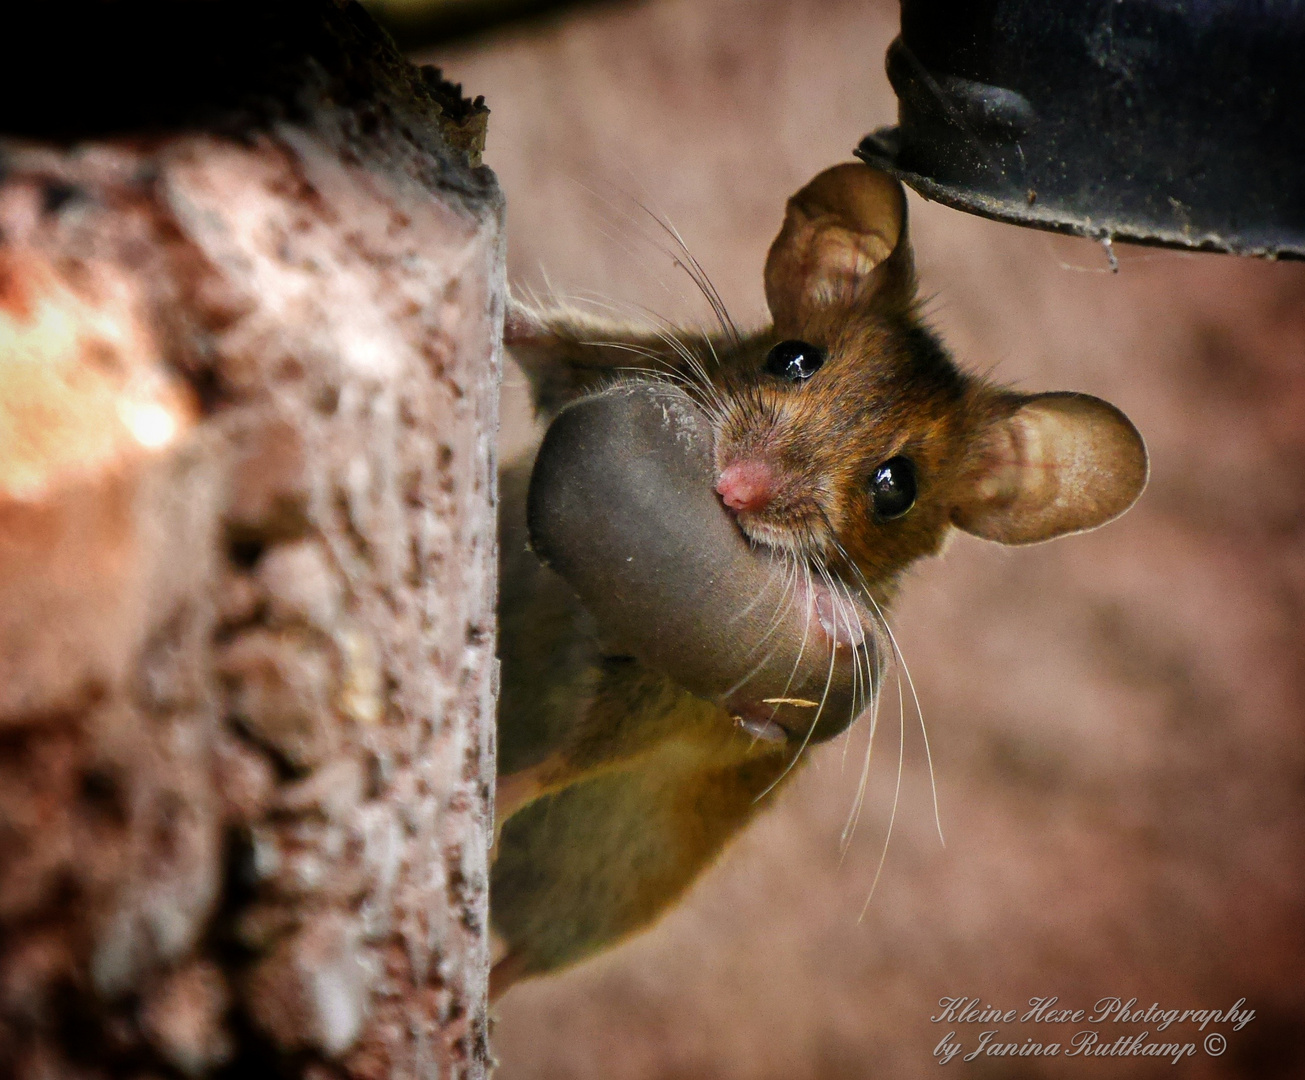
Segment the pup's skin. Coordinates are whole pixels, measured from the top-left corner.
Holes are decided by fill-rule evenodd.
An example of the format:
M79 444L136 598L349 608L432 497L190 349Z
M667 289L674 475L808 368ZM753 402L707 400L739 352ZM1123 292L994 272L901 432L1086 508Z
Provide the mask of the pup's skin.
M513 305L505 338L530 378L537 407L545 416L639 368L686 384L709 418L715 442L715 491L749 540L787 555L829 603L850 611L870 636L909 564L940 549L953 527L1005 544L1033 543L1098 526L1126 511L1146 485L1147 457L1141 437L1122 413L1098 399L1076 394L1020 395L960 371L920 319L903 190L895 180L862 164L846 164L824 171L793 197L764 269L772 325L756 332L674 336ZM491 887L491 917L502 950L490 980L495 998L519 979L573 963L648 925L678 898L749 818L768 803L809 740L760 717L740 717L677 686L674 675L612 650L571 589L528 551L525 507L529 465L508 469L502 478L501 699L499 722L498 843Z

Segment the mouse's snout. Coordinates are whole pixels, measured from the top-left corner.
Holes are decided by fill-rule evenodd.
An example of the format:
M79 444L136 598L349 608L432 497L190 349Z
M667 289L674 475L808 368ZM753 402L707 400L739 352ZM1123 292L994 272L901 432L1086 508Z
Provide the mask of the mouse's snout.
M763 510L770 504L776 493L777 479L774 468L762 459L746 458L731 462L720 474L716 488L726 506L735 512L755 512Z

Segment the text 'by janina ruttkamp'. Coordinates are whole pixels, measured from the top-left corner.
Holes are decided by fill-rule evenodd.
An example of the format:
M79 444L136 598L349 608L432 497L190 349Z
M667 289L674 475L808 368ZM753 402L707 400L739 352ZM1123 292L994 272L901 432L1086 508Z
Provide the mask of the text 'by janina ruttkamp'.
M1244 997L1227 1008L1167 1008L1158 1003L1138 1007L1137 998L1103 997L1088 1008L1062 1006L1057 996L1030 998L1027 1008L1000 1008L970 996L940 998L939 1011L930 1020L949 1029L933 1049L933 1056L942 1065L958 1059L967 1063L983 1057L1160 1058L1175 1064L1200 1052L1217 1057L1227 1050L1227 1039L1217 1028L1226 1026L1236 1033L1255 1018L1255 1010L1244 1007ZM1008 1025L1039 1025L1038 1034L1011 1036Z

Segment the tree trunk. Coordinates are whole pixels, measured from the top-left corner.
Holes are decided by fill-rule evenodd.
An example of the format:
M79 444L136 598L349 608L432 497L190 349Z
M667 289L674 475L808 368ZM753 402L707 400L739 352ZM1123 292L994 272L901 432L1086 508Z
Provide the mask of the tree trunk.
M477 156L485 113L432 73L407 66L355 5L306 2L65 5L0 17L0 310L0 1075L24 1078L299 1075L372 1078L484 1075L488 834L493 776L495 435L502 286L502 198Z

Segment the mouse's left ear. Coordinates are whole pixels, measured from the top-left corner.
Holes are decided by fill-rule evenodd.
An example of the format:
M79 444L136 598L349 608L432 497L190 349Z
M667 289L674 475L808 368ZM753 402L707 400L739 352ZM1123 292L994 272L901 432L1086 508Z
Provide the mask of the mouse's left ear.
M797 334L812 315L827 309L859 310L874 303L900 309L913 304L915 292L913 260L907 234L906 199L902 186L895 178L861 163L847 163L825 170L788 200L783 227L769 250L765 271L765 287L768 304L780 334Z
M1124 513L1139 497L1148 478L1148 457L1141 434L1121 411L1103 400L1077 393L1050 393L1028 397L1011 413L986 425L975 444L953 503L952 521L958 527L977 536L1007 544L1030 544L1097 527Z

